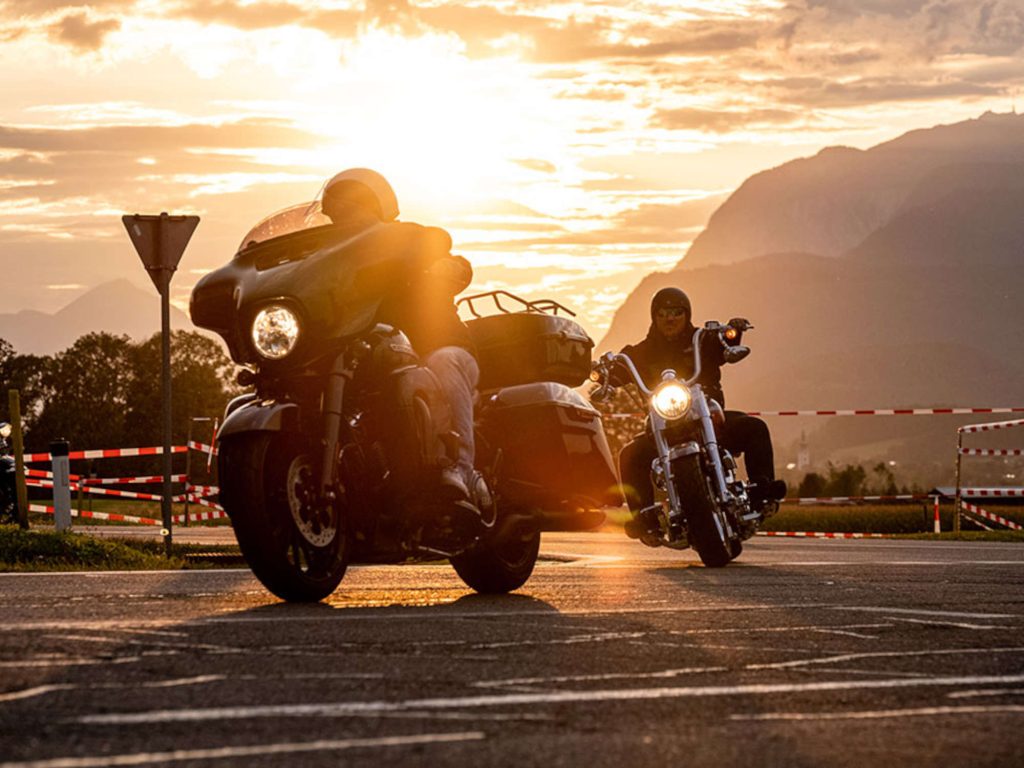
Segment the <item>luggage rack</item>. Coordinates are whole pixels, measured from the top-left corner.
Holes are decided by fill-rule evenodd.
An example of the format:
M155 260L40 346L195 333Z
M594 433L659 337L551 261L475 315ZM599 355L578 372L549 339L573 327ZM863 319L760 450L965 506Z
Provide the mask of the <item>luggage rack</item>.
M555 300L545 299L531 302L504 290L496 290L461 298L455 305L460 308L464 303L472 315L478 319L485 316L476 311L473 301L490 298L498 311L505 314L530 313L548 314L558 316L560 311L574 318L577 314ZM518 302L524 308L512 310L507 308L501 304L502 297Z

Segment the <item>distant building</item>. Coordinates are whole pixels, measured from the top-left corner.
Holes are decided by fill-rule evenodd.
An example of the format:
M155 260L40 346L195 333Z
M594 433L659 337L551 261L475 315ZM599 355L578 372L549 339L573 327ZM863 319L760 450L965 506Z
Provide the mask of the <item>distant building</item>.
M811 458L810 449L806 439L806 434L802 430L800 442L798 446L797 461L797 471L807 471L811 466Z

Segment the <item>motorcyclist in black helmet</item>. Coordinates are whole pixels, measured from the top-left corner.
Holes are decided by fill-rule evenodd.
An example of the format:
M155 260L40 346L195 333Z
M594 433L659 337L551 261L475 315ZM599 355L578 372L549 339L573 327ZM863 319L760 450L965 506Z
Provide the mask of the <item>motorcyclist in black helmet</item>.
M453 298L471 283L473 272L468 260L451 253L452 239L444 229L396 221L399 214L397 199L391 186L381 174L365 168L353 168L337 174L326 183L322 192L321 210L334 224L356 231L371 227L390 227L389 241L407 257L410 268L402 275L395 275L396 284L378 311L376 321L391 325L405 332L417 353L438 379L452 409L454 427L458 435L458 465L442 471L442 489L448 492L454 501L475 501L475 489L480 481L474 470L473 403L479 378L479 371L468 329L458 316Z
M693 375L696 354L701 354L701 374L697 382L708 396L724 407L725 399L721 384L721 367L725 361L722 347L717 337L708 333L703 336L700 351L693 348L692 306L688 296L679 288L667 287L658 291L651 300L651 324L646 337L639 343L625 347L620 351L631 358L647 386L653 388L665 369L674 369L680 378L687 379ZM758 509L785 496L785 482L775 479L773 450L769 430L763 421L739 411L726 411L721 444L735 455L744 454L748 476L754 484L751 490L752 504ZM654 491L650 478L651 464L658 454L652 437L645 431L628 443L620 453L620 471L625 496L633 517L626 525L626 533L635 539L657 528L656 517L649 511L654 503Z

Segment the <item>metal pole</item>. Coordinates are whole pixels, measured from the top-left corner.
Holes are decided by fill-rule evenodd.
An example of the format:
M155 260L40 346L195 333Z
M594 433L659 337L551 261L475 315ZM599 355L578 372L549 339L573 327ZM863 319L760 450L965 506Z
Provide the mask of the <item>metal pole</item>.
M171 393L170 306L169 297L172 271L162 267L160 271L162 279L160 283L161 305L162 378L163 422L163 489L161 505L165 553L170 558L172 541L172 507L171 502L172 490L171 486L172 464L171 442L172 424ZM168 214L163 211L160 215L157 237L157 247L161 254L156 263L163 265L162 253L165 247Z
M56 532L63 532L71 529L71 508L69 458L69 443L65 440L58 440L50 443L50 450L52 463L53 485L53 497L55 526Z
M953 521L953 532L958 535L960 532L961 500L961 483L962 453L963 433L958 430L957 462L956 467L956 482L955 499Z
M24 452L21 417L20 400L19 390L9 390L9 411L12 429L12 445L15 462L15 475L17 514L19 526L23 529L28 529L28 509L27 488L25 480Z
M193 422L198 420L194 417L189 420L187 431L185 462L184 501L183 522L187 528L189 524L190 482L191 454L192 431Z

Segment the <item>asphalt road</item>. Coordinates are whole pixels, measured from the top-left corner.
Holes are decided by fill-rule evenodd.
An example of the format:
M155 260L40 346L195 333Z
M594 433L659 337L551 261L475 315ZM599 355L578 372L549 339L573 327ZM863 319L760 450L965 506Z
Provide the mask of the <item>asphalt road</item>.
M718 571L701 568L694 554L651 550L611 534L546 536L543 560L523 591L500 598L472 596L446 565L354 568L327 604L294 607L273 600L246 571L24 575L0 575L0 766L71 768L114 765L350 766L763 766L1020 766L1024 758L1024 548L1011 544L893 541L753 540L737 563Z

